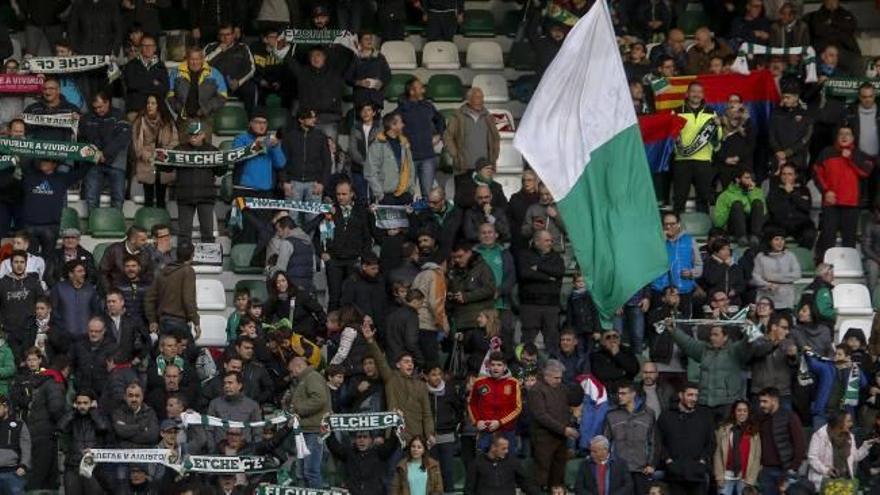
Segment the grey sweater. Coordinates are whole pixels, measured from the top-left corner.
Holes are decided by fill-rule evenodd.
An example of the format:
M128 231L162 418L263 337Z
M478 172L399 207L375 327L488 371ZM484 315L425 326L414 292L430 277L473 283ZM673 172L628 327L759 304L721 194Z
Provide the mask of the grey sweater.
M767 297L772 300L777 310L792 308L795 302L795 292L793 283L801 278L801 268L797 259L791 251L785 250L777 253L759 253L755 258L751 284L758 288L756 298ZM773 290L768 289L771 282L774 286Z

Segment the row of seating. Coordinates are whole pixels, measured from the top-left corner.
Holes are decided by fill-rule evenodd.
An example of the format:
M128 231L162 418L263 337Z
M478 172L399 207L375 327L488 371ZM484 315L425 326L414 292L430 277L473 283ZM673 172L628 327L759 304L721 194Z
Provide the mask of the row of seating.
M504 57L501 45L494 41L474 41L469 44L467 50L465 58L466 66L473 69L486 70L500 70L505 68ZM454 43L446 41L432 41L425 44L422 51L422 67L433 70L456 70L461 68L458 48ZM414 45L408 41L387 41L381 45L381 51L392 70L410 70L418 67L417 55Z

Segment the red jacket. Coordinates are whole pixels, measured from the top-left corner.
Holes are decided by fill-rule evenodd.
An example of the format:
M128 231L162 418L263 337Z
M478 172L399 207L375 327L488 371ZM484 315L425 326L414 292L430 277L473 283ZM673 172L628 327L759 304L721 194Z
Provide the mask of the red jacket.
M840 148L836 146L831 146L824 149L819 155L814 168L818 184L823 193L823 206L840 206L857 207L859 203L859 183L862 178L867 178L874 166L869 156L850 146L851 156L847 158L843 157ZM836 201L835 205L829 205L825 202L824 193L828 191L833 191L836 195Z
M468 411L472 422L496 420L501 423L499 431L509 431L514 429L516 420L522 411L522 401L520 384L517 379L507 376L497 379L487 376L477 379L472 388L468 400Z

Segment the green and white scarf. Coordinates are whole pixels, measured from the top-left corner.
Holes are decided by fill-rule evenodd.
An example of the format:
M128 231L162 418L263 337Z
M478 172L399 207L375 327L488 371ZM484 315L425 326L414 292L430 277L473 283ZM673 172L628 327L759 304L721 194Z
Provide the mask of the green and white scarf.
M5 154L0 156L0 171L4 170L9 168L18 166L18 157L13 155Z
M180 356L175 356L170 362L160 354L160 355L156 357L157 370L159 376L164 376L165 369L168 364L172 364L178 367L181 371L184 370L184 366L185 362Z
M181 468L180 461L175 451L168 449L90 449L85 451L80 464L79 474L90 479L93 471L97 464L102 463L128 464L132 463L145 464L162 464L180 472Z
M713 143L717 138L718 123L714 117L705 121L703 126L690 144L686 145L682 142L681 136L677 137L674 144L678 154L684 157L690 157L708 145L714 145Z
M241 228L243 224L243 220L241 216L241 211L245 209L266 210L286 210L294 212L302 212L312 214L321 214L331 212L332 205L318 202L306 202L284 199L261 198L253 197L236 197L232 203L232 209L230 213L229 225L237 228Z
M280 38L284 39L287 43L296 44L305 44L310 45L315 44L322 45L337 44L345 47L357 53L358 49L358 42L357 35L346 30L316 29L287 29L280 33Z
M334 488L326 489L321 489L307 488L295 486L283 485L270 485L260 485L256 490L256 495L346 495L350 494L347 490Z
M409 220L407 212L407 206L389 205L374 205L375 220L375 224L377 228L385 230L392 229L404 229L409 227Z
M0 137L0 154L7 154L59 161L80 161L97 163L97 157L98 149L92 145L73 142L52 141L14 138L8 137Z
M771 47L750 43L744 43L740 45L737 57L731 68L732 72L748 75L750 72L748 65L748 57L755 55L764 55L779 56L798 55L803 56L803 62L806 68L806 75L805 82L810 83L817 82L816 56L815 51L812 46L788 47Z
M178 168L210 168L221 167L230 168L238 162L250 159L266 152L265 147L257 142L248 145L227 150L207 151L188 151L159 148L155 149L153 160L155 165L167 166Z
M237 456L188 455L183 461L183 470L188 473L233 474L241 473L250 474L264 473L277 471L281 465L278 459L272 456L241 455Z
M321 423L321 431L324 439L334 432L344 431L344 432L367 431L381 430L393 428L401 443L404 444L405 421L402 415L395 412L384 411L386 412L359 413L347 414L328 414L323 417Z
M261 429L268 425L274 425L289 424L291 432L294 436L297 453L297 458L303 458L311 454L306 445L305 440L300 425L300 418L296 415L283 411L276 415L266 417L264 420L256 421L242 421L228 420L191 411L188 411L181 414L180 418L184 428L193 425L199 425L205 427L253 429Z
M843 396L843 407L856 407L859 405L861 378L861 372L859 367L857 364L853 364L850 369L849 377L848 377L845 390Z
M557 4L550 2L544 11L544 17L569 27L573 27L577 22L581 18Z
M65 57L34 57L24 60L23 70L39 74L63 74L84 72L107 67L107 77L112 82L121 75L121 71L111 55L76 55Z
M75 138L78 130L80 117L78 113L74 112L68 112L64 113L43 115L44 114L36 114L24 113L20 115L26 125L34 126L60 128L65 128L71 130Z

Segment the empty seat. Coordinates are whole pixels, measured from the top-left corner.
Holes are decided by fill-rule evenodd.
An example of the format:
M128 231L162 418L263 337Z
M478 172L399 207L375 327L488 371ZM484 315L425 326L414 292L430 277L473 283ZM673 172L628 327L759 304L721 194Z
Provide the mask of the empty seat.
M268 119L268 129L271 131L281 129L287 126L289 117L289 113L288 109L279 107L268 107L265 109Z
M96 245L92 250L92 254L95 261L96 265L100 263L106 250L112 243L108 242L100 243Z
M847 332L851 329L856 329L861 330L864 335L866 343L871 338L873 319L867 318L856 318L854 319L846 319L841 321L839 325L839 329L836 333L835 344L840 343Z
M273 93L266 96L265 102L265 106L268 108L280 107L283 106L283 102L281 96Z
M513 145L512 140L502 140L500 144L500 151L498 161L496 165L497 172L502 173L522 173L523 167L523 159L521 154Z
M201 335L195 342L198 347L225 347L227 344L226 323L226 318L219 315L209 314L200 316L200 323Z
M387 41L382 44L381 51L392 70L409 70L417 68L417 61L415 48L409 41Z
M392 75L391 79L384 89L384 93L386 101L397 101L405 91L405 87L408 81L415 77L413 74L405 73L397 73Z
M136 213L134 219L134 225L138 226L148 231L150 231L154 225L160 224L169 225L170 227L171 219L170 215L167 210L168 209L151 207L141 207Z
M120 238L124 236L126 230L125 219L121 210L116 208L97 208L89 211L89 230L92 237L101 238Z
M515 38L519 29L523 16L520 10L512 9L505 12L502 21L499 34L502 34L510 38Z
M681 222L686 232L697 238L705 238L713 224L708 214L701 212L686 212L681 214Z
M500 74L478 74L473 78L472 87L479 88L483 91L486 103L501 103L510 101L509 91L506 78Z
M499 70L504 69L504 64L502 48L496 41L474 41L469 44L466 55L466 63L469 68L479 70Z
M462 33L467 37L493 37L495 34L495 23L493 15L491 11L483 9L475 9L473 10L465 10L464 15L464 21L461 27Z
M60 224L60 229L62 230L70 228L80 229L79 215L77 211L73 208L69 207L65 207L62 211L61 219Z
M835 310L837 311L839 316L871 316L873 312L869 290L865 285L859 284L845 284L839 284L833 288L832 296Z
M213 133L219 136L233 136L246 131L248 126L248 117L246 112L243 107L228 104L213 114Z
M846 247L831 247L825 253L823 259L824 263L833 265L835 276L843 278L862 278L864 274L860 253L856 248Z
M455 44L447 41L431 41L424 45L422 53L422 67L434 70L456 70L460 69L459 53Z
M788 248L796 257L801 267L802 277L811 278L815 275L815 262L813 252L811 249L800 246L789 246Z
M242 289L248 289L251 298L257 298L265 303L268 298L268 293L266 283L262 280L244 279L236 282L235 287L236 292Z
M233 272L237 274L260 274L264 271L259 267L252 267L250 263L257 245L244 243L233 245L230 254Z
M428 82L428 86L426 94L429 99L435 102L459 102L464 101L465 91L460 79L457 75L449 74L438 74L431 77Z
M196 300L198 310L221 311L226 308L225 290L222 281L215 279L208 279L196 278Z

